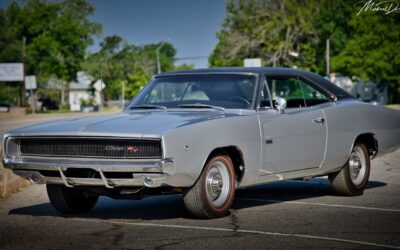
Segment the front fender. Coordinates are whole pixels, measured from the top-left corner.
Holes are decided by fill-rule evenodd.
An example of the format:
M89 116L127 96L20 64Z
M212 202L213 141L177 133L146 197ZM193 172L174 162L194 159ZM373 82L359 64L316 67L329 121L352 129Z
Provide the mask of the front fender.
M246 167L245 171L245 175L242 180L243 185L254 181L256 174L260 167L261 152L260 145L260 137L258 121L256 116L236 116L210 120L200 123L192 124L176 128L168 132L162 136L164 158L173 158L175 163L175 175L170 176L169 182L173 185L185 187L192 186L196 181L200 175L208 157L214 149L229 146L235 146L241 149Z

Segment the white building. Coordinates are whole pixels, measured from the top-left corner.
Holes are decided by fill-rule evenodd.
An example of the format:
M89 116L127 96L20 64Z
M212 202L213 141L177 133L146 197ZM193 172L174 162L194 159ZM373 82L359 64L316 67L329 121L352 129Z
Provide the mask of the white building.
M87 102L91 100L92 98L90 92L91 86L90 86L93 81L93 77L89 75L82 71L78 71L80 72L77 72L77 78L78 82L70 82L69 85L69 100L70 110L73 111L81 111L81 102L82 100Z
M73 111L81 111L81 100L89 101L91 98L89 91L90 90L90 86L89 84L78 82L80 83L78 83L73 82L69 84L69 100L70 110Z

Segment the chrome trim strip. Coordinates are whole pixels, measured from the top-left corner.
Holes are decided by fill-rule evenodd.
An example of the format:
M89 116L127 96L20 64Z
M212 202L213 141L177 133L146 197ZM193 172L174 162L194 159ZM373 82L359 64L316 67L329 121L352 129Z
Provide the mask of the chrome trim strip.
M99 172L99 169L104 172L121 172L146 173L151 173L156 174L161 173L169 175L175 175L175 164L173 159L169 158L163 160L143 162L142 161L138 162L125 163L117 162L104 162L100 161L94 162L69 162L51 161L49 162L42 159L42 161L30 161L30 159L8 158L3 158L3 163L5 168L11 169L16 171L21 170L37 171L44 170L56 171L60 169L75 168L88 168Z
M52 161L45 159L35 160L28 158L9 158L5 157L7 158L3 158L4 167L9 169L22 170L57 170L57 167L62 167L62 169L69 168L89 168L97 171L99 167L104 171L109 172L128 172L151 173L160 173L160 172L172 175L175 173L175 165L173 159L168 159L152 161L118 162L120 161L85 161L81 162L75 161Z
M14 173L26 179L30 179L30 177L34 174L40 177L40 181L36 184L58 184L65 185L65 180L67 180L67 183L70 187L73 182L73 187L80 186L105 186L105 182L101 179L93 178L71 178L65 179L58 177L45 177L36 171L32 171L16 170ZM165 180L167 176L166 174L133 174L132 178L120 179L107 179L108 181L113 183L113 187L158 187L166 185ZM151 185L145 184L144 180L149 177L152 181Z
M15 156L9 157L5 156L3 159L4 167L13 170L14 173L26 179L31 180L33 175L38 178L37 184L54 184L65 185L66 187L87 186L96 186L109 188L120 187L151 187L169 186L169 177L175 175L175 164L174 159L170 158L162 159L146 159L126 160L104 159L75 159L61 158L29 157ZM86 178L66 177L65 172L68 168L77 169L84 168L93 170L99 172L100 178ZM124 173L131 173L132 178L107 178L105 172ZM45 176L39 171L44 170L59 172L60 177L52 176Z
M240 72L236 71L216 72L211 72L213 71L209 72L172 72L155 75L153 76L152 80L156 78L176 76L187 75L191 76L192 75L253 75L255 76L261 74L258 72L248 72L244 71Z
M69 158L63 157L52 157L32 156L13 156L13 158L17 160L18 161L27 160L25 161L36 162L46 162L51 163L64 162L69 164L70 163L80 163L82 162L90 164L92 163L95 164L101 164L102 162L106 163L123 164L132 164L141 163L145 164L151 162L157 162L161 160L161 158L155 159L151 158L135 159L125 159L103 158L79 158L67 157Z
M18 139L22 138L23 139L38 139L36 138L45 139L65 139L63 138L72 139L76 138L79 139L97 139L116 140L136 140L134 139L141 140L146 140L161 141L161 138L157 138L137 137L122 137L102 136L88 136L82 135L84 136L68 135L58 135L60 136L54 135L55 136L50 135L46 135L42 136L39 135L35 136L10 136L6 138Z

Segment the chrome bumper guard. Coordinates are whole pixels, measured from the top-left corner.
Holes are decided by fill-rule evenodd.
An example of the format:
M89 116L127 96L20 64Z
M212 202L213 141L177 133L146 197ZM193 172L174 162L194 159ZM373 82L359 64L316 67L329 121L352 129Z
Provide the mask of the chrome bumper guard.
M167 177L173 175L175 169L173 159L156 160L124 161L91 159L79 160L65 160L28 158L9 158L5 157L3 160L4 167L12 170L16 174L31 181L36 184L62 184L68 187L83 186L104 186L110 189L117 187L158 187L166 185L165 180ZM69 169L91 169L99 173L100 178L85 178L67 177L65 173ZM104 172L123 173L132 173L132 178L107 178ZM40 173L44 170L58 172L61 177L45 176Z

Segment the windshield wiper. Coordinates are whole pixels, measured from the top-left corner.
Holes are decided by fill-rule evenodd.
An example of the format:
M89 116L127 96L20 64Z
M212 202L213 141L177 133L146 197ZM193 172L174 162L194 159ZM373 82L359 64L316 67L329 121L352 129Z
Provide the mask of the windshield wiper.
M193 108L210 109L214 109L220 111L225 111L225 108L218 106L209 105L205 104L197 103L193 103L195 104L182 104L177 106L180 108Z
M166 110L167 108L168 107L158 105L142 104L144 105L140 105L129 107L129 109L157 109Z

